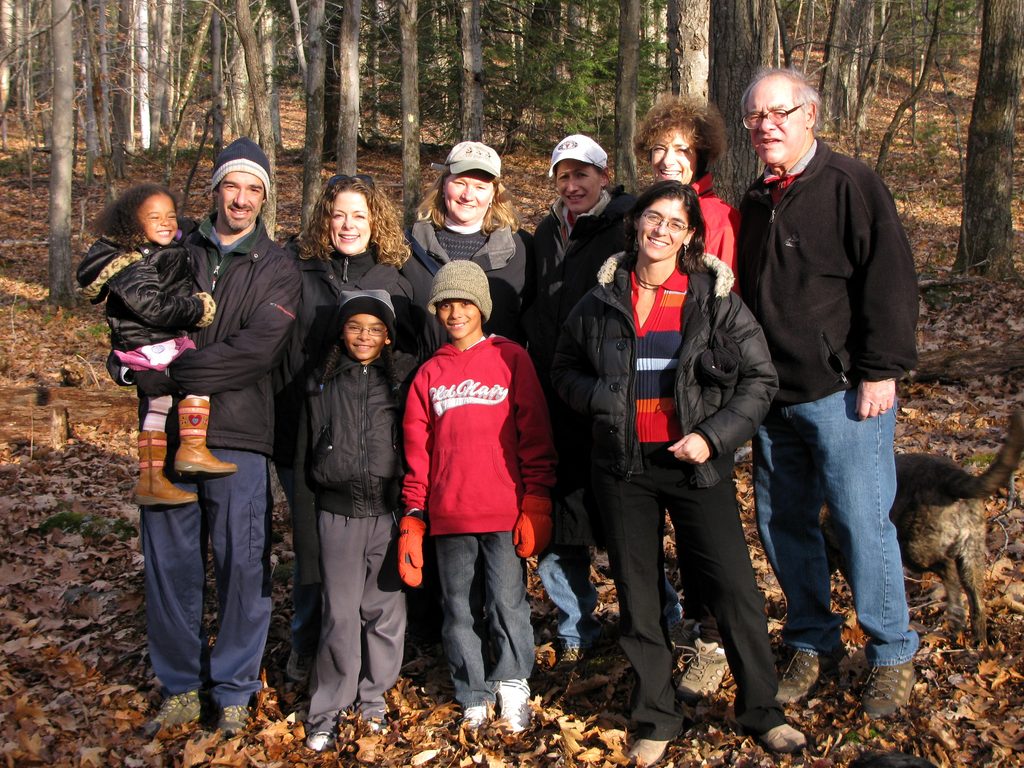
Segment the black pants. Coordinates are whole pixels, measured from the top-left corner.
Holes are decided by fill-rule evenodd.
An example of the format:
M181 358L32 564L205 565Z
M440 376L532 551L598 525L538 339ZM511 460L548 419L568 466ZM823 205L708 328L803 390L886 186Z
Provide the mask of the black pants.
M728 661L739 690L734 706L737 721L746 732L760 734L786 721L776 699L777 681L764 610L764 599L757 587L738 513L733 482L731 455L714 462L724 480L709 489L691 485L692 469L661 449L649 451L644 472L625 479L595 467L594 488L601 510L611 568L617 590L620 613L620 643L633 668L636 678L631 707L638 738L671 739L678 735L683 721L671 678L673 666L671 647L662 615L664 509L668 511L674 527L678 552L698 579L700 592L718 623Z

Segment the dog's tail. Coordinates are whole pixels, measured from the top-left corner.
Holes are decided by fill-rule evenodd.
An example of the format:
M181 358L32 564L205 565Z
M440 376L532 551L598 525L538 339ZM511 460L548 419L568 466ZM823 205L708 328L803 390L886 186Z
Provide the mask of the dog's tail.
M1017 411L1011 417L1006 440L988 469L980 475L975 476L965 472L949 478L948 493L957 498L980 498L992 495L1001 487L1007 484L1012 474L1017 468L1024 446L1024 411Z

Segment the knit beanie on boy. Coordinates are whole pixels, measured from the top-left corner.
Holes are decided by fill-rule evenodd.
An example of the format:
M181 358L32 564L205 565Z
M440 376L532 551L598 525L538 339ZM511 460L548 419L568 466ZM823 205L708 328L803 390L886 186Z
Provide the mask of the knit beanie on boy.
M485 323L491 315L492 303L487 278L483 269L474 262L466 260L456 260L449 262L440 268L434 277L427 309L433 314L436 314L436 306L439 302L450 299L454 299L470 301L478 307Z
M394 343L396 336L396 316L393 304L390 296L386 291L377 289L360 291L343 291L340 295L340 322L343 326L352 316L359 314L367 314L376 317L385 325L389 337Z
M260 147L248 137L242 137L237 139L221 151L214 163L211 181L211 189L215 189L225 176L232 172L240 171L252 174L258 177L264 183L264 194L269 194L270 186L270 166L268 158Z

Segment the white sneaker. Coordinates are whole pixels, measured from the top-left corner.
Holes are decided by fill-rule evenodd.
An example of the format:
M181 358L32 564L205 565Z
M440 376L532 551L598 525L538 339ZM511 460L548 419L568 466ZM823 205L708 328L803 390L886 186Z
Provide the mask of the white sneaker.
M532 714L529 705L530 691L528 683L525 679L519 679L498 682L497 697L500 708L501 718L505 721L512 732L519 732L524 730L529 726Z
M308 736L305 743L308 749L318 753L326 750L333 741L334 734L330 732L319 731Z
M468 728L472 730L476 730L485 725L489 718L488 704L479 704L464 708L461 723Z

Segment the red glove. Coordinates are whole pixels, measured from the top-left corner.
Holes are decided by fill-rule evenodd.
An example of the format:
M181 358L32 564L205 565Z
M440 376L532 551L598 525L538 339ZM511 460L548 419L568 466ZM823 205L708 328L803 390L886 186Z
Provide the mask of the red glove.
M523 558L527 558L543 551L550 543L552 528L552 504L549 498L531 495L526 495L523 499L522 506L513 530L513 540L517 555Z
M398 547L398 566L400 577L404 583L411 587L420 587L423 577L423 540L427 527L425 521L414 515L408 514L402 517L399 530Z

